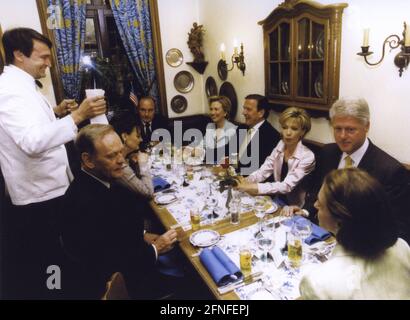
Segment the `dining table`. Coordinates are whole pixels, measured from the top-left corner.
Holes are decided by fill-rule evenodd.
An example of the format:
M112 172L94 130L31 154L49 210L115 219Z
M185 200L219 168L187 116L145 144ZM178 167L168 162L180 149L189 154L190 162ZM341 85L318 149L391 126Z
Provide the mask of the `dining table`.
M298 268L293 267L289 262L286 245L287 231L283 222L290 219L281 215L281 208L268 196L263 196L266 202L266 213L275 223L275 236L274 247L267 251L261 249L258 242L260 237L260 219L254 214L255 198L230 186L223 188L225 181L235 181L232 168L225 168L219 165L205 165L200 162L172 162L157 155L151 157L151 170L153 176L162 178L169 183L169 187L155 193L150 203L155 215L166 230L173 229L177 230L179 247L189 263L199 275L215 298L219 300L239 300L261 299L284 300L297 299L299 295L299 283L304 273L327 260L335 244L335 240L331 237L324 241L320 241L311 246L304 245L308 253L309 259ZM252 251L252 272L241 279L233 280L231 284L222 286L217 284L200 259L200 255L207 245L196 245L192 238L199 233L217 234L217 241L210 243L209 248L217 246L240 268L239 251L242 244L250 247ZM193 231L190 221L190 212L194 207L202 213L202 219L199 230ZM240 218L238 223L231 222L229 201L237 203ZM212 195L217 199L213 209L207 208L208 198ZM219 212L218 217L214 217L214 212Z

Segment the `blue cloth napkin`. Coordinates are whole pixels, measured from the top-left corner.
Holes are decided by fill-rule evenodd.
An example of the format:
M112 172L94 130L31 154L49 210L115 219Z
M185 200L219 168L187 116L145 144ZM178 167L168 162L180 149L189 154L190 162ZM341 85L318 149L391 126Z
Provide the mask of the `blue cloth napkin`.
M236 265L219 247L216 246L212 249L207 248L203 249L199 257L201 262L207 270L215 282L218 286L222 286L227 284L232 281L236 280L242 277L242 273Z
M170 187L170 185L167 181L160 177L156 176L155 178L154 176L152 180L154 188L154 192L156 192L164 190Z
M311 223L312 227L312 231L311 235L307 238L305 239L305 243L309 245L311 245L317 242L326 240L326 239L330 237L331 235L328 231L313 223ZM307 220L306 218L299 216L295 216L291 219L295 222L302 219Z

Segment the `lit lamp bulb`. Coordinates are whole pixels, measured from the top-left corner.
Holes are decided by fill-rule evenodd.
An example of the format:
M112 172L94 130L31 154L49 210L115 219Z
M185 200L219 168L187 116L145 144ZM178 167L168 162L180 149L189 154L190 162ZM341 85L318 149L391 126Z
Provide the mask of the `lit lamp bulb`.
M92 66L92 61L90 56L88 55L86 55L82 57L82 61L83 65L88 66Z
M226 50L225 45L223 42L220 47L221 59L225 61L225 48Z
M234 39L233 45L234 47L234 55L237 55L238 53L238 43L237 39Z

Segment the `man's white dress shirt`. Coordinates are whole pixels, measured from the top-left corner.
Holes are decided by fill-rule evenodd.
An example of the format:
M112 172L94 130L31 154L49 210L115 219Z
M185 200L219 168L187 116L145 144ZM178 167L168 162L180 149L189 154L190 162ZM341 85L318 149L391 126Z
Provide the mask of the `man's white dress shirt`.
M360 162L367 150L369 145L369 140L366 138L365 142L363 143L361 147L356 150L356 151L349 155L346 152L343 152L341 159L338 166L338 169L345 168L346 166L346 157L350 155L350 157L352 161L352 167L358 167L358 166Z
M77 128L71 116L67 116L57 121L51 106L43 95L37 90L34 79L31 75L14 65L5 66L3 73L0 77L0 165L12 203L16 205L23 205L46 201L64 195L72 177L64 144L74 139L77 133Z

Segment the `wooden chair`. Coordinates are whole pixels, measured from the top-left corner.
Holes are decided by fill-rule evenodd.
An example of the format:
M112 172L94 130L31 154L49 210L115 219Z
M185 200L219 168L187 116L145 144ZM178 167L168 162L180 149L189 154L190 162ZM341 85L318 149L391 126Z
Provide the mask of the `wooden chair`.
M129 300L130 298L128 294L128 293L123 275L119 272L117 272L112 275L110 280L108 281L106 286L106 290L102 298L102 300Z

